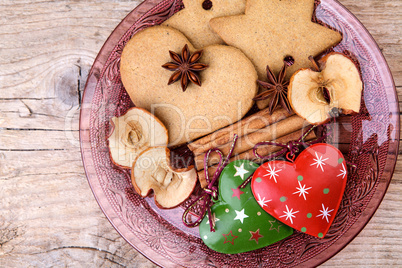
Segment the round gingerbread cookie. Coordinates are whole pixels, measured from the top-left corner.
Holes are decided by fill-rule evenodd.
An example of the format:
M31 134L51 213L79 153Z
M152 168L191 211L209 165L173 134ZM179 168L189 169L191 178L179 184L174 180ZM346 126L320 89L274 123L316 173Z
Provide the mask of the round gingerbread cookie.
M158 117L168 129L169 139L169 145L175 145L184 143L205 135L241 119L253 105L252 99L257 91L257 73L251 61L239 50L232 47L220 45L207 46L202 49L202 55L198 62L209 65L207 69L199 72L201 87L191 82L184 92L179 81L168 86L168 82L173 73L161 66L168 62L173 62L169 51L180 54L183 48L187 45L191 54L197 51L186 37L179 31L170 27L162 26L154 26L137 33L126 45L122 53L120 68L122 83L136 106L146 109Z

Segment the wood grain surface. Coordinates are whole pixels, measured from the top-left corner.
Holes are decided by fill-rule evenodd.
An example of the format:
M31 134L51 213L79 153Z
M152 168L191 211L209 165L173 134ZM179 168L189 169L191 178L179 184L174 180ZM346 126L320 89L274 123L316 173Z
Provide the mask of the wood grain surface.
M100 48L115 27L141 1L115 0L61 0L57 1L31 0L0 0L0 267L156 267L152 263L130 246L114 229L100 210L87 183L82 164L78 139L78 121L79 105L88 72ZM321 266L325 267L341 267L402 266L402 193L402 159L400 158L386 196L372 219L360 234L341 252ZM402 92L401 32L402 26L402 1L370 0L359 1L351 0L340 0L366 27L378 43L392 71L400 99Z

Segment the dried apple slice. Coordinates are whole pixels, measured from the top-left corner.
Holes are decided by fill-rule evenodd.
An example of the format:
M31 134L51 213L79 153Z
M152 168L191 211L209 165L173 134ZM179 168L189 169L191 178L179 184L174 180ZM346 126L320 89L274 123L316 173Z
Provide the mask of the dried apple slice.
M117 165L123 168L131 168L134 161L139 154L150 147L159 146L166 146L168 142L168 135L167 130L161 121L153 115L144 109L135 107L129 109L126 114L119 117L113 117L112 119L113 131L108 139L109 143L110 153L112 161Z
M298 71L291 77L288 89L288 98L294 112L312 124L321 124L326 122L331 118L331 114L341 111L344 114L351 114L359 112L363 86L358 69L352 61L347 57L340 53L333 52L325 56L319 63L321 67L316 66L317 71L309 69L302 69Z
M131 175L132 183L137 193L144 197L148 196L153 190L156 205L161 208L172 208L177 206L188 198L194 189L197 181L197 174L193 166L183 170L174 170L169 166L170 153L169 149L165 147L154 147L148 149L140 154L133 164Z

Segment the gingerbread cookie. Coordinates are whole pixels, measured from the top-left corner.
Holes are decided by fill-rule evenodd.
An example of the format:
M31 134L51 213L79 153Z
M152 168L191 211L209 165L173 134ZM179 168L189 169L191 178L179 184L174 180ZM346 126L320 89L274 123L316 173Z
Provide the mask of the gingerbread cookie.
M135 105L146 109L158 117L168 129L169 139L169 144L174 145L193 140L239 120L246 114L253 104L252 98L257 93L257 73L252 63L239 49L221 45L205 46L198 62L208 65L208 68L199 73L201 86L190 82L184 91L180 82L167 85L172 73L161 66L172 61L170 51L180 53L186 43L191 53L195 51L194 47L182 33L170 27L162 26L155 26L146 29L135 35L126 45L122 54L120 67L122 82Z
M209 25L209 21L213 18L223 16L242 14L244 13L246 0L185 0L183 1L185 8L178 12L162 24L178 29L185 35L196 48L200 48L206 46L214 44L223 44L223 40L213 31Z
M229 16L211 19L210 25L227 44L239 48L246 54L256 67L260 81L265 79L267 64L276 75L283 65L283 61L286 56L292 56L295 61L293 65L287 69L287 79L297 70L304 67L312 67L311 63L308 58L310 55L315 56L340 42L342 38L341 34L311 21L314 10L314 0L247 0L245 14L243 15Z

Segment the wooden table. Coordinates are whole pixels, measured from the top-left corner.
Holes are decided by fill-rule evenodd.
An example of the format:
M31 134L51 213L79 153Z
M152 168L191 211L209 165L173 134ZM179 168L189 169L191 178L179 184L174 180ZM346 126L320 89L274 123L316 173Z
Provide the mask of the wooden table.
M63 266L82 267L94 266L99 267L151 267L155 266L121 238L105 217L98 206L88 185L81 160L78 136L79 105L88 72L100 48L114 28L140 1L112 0L76 0L42 1L2 0L0 6L0 267L59 267ZM402 222L402 158L400 158L386 196L375 215L362 232L342 251L323 265L324 267L337 266L402 266ZM342 4L355 14L372 34L385 56L392 71L399 95L402 94L402 67L401 57L402 1L370 0L359 1L341 0Z

